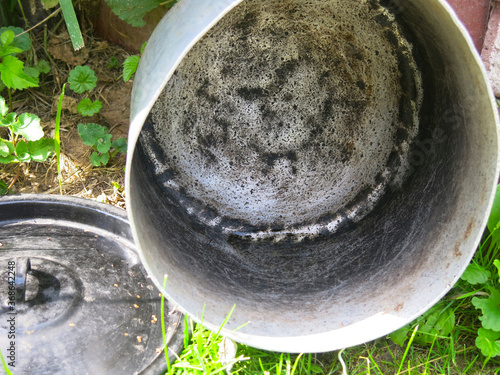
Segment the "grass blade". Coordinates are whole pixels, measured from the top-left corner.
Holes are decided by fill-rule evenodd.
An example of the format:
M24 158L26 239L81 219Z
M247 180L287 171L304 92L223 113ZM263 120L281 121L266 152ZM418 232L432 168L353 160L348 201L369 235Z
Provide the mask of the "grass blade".
M54 135L54 143L56 155L58 179L61 196L63 194L62 189L62 179L60 165L60 152L61 148L60 133L60 126L62 107L63 100L65 92L65 88L66 84L64 84L59 99L57 110L55 126Z
M234 304L227 316L225 318L223 322L219 328L219 329L216 334L216 336L219 336L221 331L224 327L230 318L236 306L236 304Z
M291 371L291 375L294 375L297 367L299 363L301 356L302 358L303 353L302 353L300 354L299 354L295 361Z
M168 349L166 337L165 320L165 313L164 304L165 300L164 293L162 293L161 296L161 322L162 336L163 340L165 357L167 365L168 373L169 375L171 372L171 366L168 353ZM167 275L164 275L163 288L164 291L166 289Z
M0 352L0 357L2 364L2 366L7 375L12 375L12 373L9 369L1 351Z
M75 12L73 5L71 0L59 0L60 5L63 13L64 18L73 46L74 50L76 51L84 47L84 43L80 28Z
M404 362L408 354L410 348L412 344L415 337L417 330L418 332L419 325L416 325L415 329L413 331L409 341L406 348L402 359L401 360L397 375L399 375L400 374L404 364Z
M338 352L338 359L341 365L342 369L342 375L347 375L347 368L342 356L342 352L343 353L345 349L346 348L342 349Z

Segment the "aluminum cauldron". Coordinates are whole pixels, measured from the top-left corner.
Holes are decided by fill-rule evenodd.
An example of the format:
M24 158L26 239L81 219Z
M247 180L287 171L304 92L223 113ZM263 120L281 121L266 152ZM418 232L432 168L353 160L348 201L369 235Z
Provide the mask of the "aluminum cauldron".
M133 87L126 184L128 214L143 263L157 286L186 312L212 330L217 330L234 305L235 309L221 333L239 342L264 349L287 352L323 352L359 344L383 336L415 319L433 305L453 286L469 263L486 224L497 180L498 139L495 103L478 56L463 26L444 0L362 0L181 0L166 14L149 41L141 61ZM165 290L162 286L164 275L169 275Z

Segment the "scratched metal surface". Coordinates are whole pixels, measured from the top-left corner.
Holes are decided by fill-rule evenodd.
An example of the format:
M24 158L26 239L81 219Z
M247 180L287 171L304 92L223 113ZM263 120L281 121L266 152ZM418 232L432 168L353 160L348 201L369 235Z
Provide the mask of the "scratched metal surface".
M207 327L216 330L234 303L237 308L223 333L241 342L266 349L295 352L320 352L358 344L388 333L412 320L443 296L460 276L472 255L487 218L497 174L497 120L491 93L470 40L445 2L430 0L413 3L392 1L275 0L264 2L252 0L241 2L214 2L224 11L209 13L215 22L206 20L203 3L182 1L154 33L134 84L127 180L129 216L143 262L157 283L168 273L167 295L198 320L205 305L203 321ZM183 39L173 46L166 29L182 30ZM187 6L195 23L210 27L185 28ZM231 331L249 320L249 324L236 332Z

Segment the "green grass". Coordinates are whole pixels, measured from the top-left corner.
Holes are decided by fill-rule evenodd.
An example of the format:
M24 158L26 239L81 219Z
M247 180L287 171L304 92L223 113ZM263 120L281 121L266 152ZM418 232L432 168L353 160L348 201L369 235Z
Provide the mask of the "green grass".
M233 362L227 363L219 361L219 347L223 339L219 334L208 331L200 325L195 325L186 318L186 333L191 329L192 337L185 336L185 348L177 360L169 366L169 374L198 374L202 375L227 373L249 375L302 375L309 374L376 375L469 374L500 374L500 356L486 357L476 345L476 340L481 323L481 313L472 303L473 299L489 297L491 293L485 283L472 285L467 281L461 279L437 305L422 317L403 329L399 340L393 335L359 346L329 353L297 355L265 351L239 344ZM474 262L491 273L489 285L499 289L500 271L493 264L500 254L499 236L500 230L500 192L498 192L488 226L492 234L487 229L474 257ZM492 347L500 346L500 340L490 343ZM235 307L233 307L222 326L226 323ZM500 317L500 304L496 313Z

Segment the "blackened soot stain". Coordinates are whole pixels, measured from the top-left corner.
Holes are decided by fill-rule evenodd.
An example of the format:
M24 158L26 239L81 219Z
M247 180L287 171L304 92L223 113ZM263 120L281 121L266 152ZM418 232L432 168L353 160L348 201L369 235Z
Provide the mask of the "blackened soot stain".
M379 0L381 6L387 9L388 10L392 13L394 13L400 10L399 7L401 5L393 0Z
M366 87L365 82L361 81L363 80L358 80L356 83L356 85L359 89L364 90L365 90Z
M323 86L327 84L328 83L328 79L330 76L331 72L329 70L320 74L318 78L318 84L321 86Z
M297 160L297 155L295 151L288 151L286 154L286 158L290 160L292 162L296 162Z
M381 13L382 14L379 14L374 18L376 22L380 24L381 26L389 28L390 26L391 28L391 22L387 17L387 16Z
M398 152L396 151L392 151L388 159L387 164L386 164L389 169L390 170L394 170L398 168L401 163L400 157Z
M393 47L397 50L398 50L399 46L399 42L397 37L393 31L391 30L386 30L385 33L387 39Z
M235 27L243 32L248 31L248 29L256 25L256 24L258 20L258 13L256 12L248 12L241 21L235 24Z
M368 3L368 4L372 10L378 10L380 8L378 3L377 0L369 0Z
M403 93L408 96L413 100L416 100L417 96L417 92L413 78L412 70L410 64L408 57L400 51L397 52L398 60L398 68L401 74L400 81L401 88Z
M332 96L330 93L324 103L322 114L322 116L323 120L328 121L331 117L333 112L332 111L334 101Z
M406 141L408 141L409 137L409 134L407 130L403 128L399 127L398 129L397 127L395 138L396 144L399 145Z
M212 95L208 92L209 80L207 79L206 78L202 86L198 89L196 93L198 97L206 99L209 103L214 104L218 103L219 101L216 97Z
M206 135L202 135L200 131L198 131L197 138L200 145L200 150L204 156L208 159L208 161L212 163L216 162L217 158L216 157L210 149L217 146L217 137L212 133L210 133Z
M375 177L375 182L376 184L380 184L384 182L385 179L384 178L382 172L379 172Z
M411 127L413 120L413 112L410 99L404 96L400 99L399 104L399 113L398 117L403 126L406 126Z
M354 58L355 59L359 60L363 60L363 54L359 48L358 48L354 45L350 43L349 42L346 46L346 50L349 56Z
M273 167L278 159L287 159L292 163L296 162L297 160L297 155L295 151L291 150L286 153L266 153L262 154L262 158L263 160L268 166Z
M311 130L311 137L314 138L321 135L323 133L324 129L321 125L316 122L313 117L311 117L307 120L307 124L308 126Z
M298 61L296 60L290 60L281 65L281 67L275 70L276 75L277 77L277 81L278 87L282 87L286 82L288 78L295 70L298 65Z
M265 105L264 104L258 109L260 109L262 116L263 119L272 120L276 118L277 116L277 112L270 109Z
M258 87L256 88L243 87L238 89L237 90L237 94L241 97L246 100L254 100L266 96L266 93L264 89Z
M230 124L226 119L220 118L214 118L215 123L221 128L222 132L222 141L226 144L229 138L228 131L229 126L230 128Z

